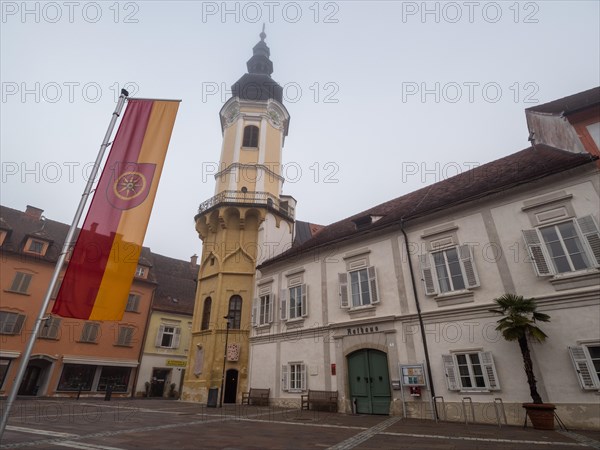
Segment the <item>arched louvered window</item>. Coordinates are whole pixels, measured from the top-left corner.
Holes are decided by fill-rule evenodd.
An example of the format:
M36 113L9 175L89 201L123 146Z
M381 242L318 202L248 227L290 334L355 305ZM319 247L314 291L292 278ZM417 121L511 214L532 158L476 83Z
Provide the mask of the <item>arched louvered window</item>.
M244 128L243 143L243 147L254 147L254 148L258 147L258 142L259 128L253 125L249 125Z
M211 311L212 301L211 297L207 297L204 302L204 303L201 326L201 330L206 330L209 328Z

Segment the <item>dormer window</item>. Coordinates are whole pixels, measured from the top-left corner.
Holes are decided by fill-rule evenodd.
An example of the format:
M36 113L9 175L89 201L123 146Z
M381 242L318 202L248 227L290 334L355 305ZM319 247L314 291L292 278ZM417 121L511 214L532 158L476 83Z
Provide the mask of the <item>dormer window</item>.
M143 279L147 278L148 270L148 268L143 266L138 265L136 269L135 276L135 277L139 278L143 278Z
M36 254L42 256L45 254L48 246L48 243L45 241L33 238L28 238L25 244L24 251L27 253Z
M372 215L366 215L357 218L351 221L355 224L357 230L360 230L367 227L382 218L384 216Z
M0 228L0 247L3 244L6 237L8 233L6 232L8 231L2 230Z
M253 125L249 125L244 128L243 140L242 147L258 148L259 127Z

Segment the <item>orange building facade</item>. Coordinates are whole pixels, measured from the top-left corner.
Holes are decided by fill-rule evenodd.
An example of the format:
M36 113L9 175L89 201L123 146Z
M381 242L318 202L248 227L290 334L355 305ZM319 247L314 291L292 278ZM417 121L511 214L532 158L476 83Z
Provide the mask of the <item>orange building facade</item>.
M109 385L115 396L131 396L138 372L153 295L157 284L153 276L150 249L143 248L124 316L120 322L102 322L63 318L50 314L55 300L51 301L37 339L18 394L33 396L104 396ZM44 218L42 210L28 206L25 212L0 206L0 348L0 395L7 395L15 379L24 349L32 331L68 230L68 225ZM56 297L57 287L51 297Z

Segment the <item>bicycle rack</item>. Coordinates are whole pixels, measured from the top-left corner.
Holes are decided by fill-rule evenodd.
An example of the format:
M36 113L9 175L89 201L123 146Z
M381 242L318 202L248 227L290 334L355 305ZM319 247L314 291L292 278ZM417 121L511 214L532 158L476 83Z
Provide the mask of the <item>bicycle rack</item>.
M503 402L501 398L494 398L494 406L496 417L498 424L499 427L501 427L501 419L500 412L502 413L502 417L505 425L509 425L507 423L507 419Z
M441 399L442 410L443 420L446 421L446 411L445 404L443 396L434 396L433 398L434 406L437 412L437 406L438 404L437 399ZM438 415L437 413L436 415L434 411L435 417L436 424L438 421Z
M465 424L468 425L468 418L467 414L465 401L468 401L470 405L472 417L472 422L475 423L475 415L474 406L471 397L463 397L461 401L462 403L462 408L465 419Z

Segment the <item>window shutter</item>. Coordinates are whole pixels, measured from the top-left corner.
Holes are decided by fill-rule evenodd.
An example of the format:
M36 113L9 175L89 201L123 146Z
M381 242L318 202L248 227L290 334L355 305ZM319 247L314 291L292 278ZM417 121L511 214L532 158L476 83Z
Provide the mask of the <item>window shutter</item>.
M593 390L599 388L594 379L592 373L593 373L593 369L582 346L569 346L569 350L571 357L581 388L585 390Z
M287 319L287 309L286 294L286 290L282 288L280 297L280 317L282 321L288 320Z
M348 273L338 273L339 284L340 306L342 308L349 308L348 289L348 281L347 283Z
M259 322L258 315L261 312L259 311L260 305L260 299L258 298L254 298L253 301L253 305L251 315L251 325L255 327L256 327L258 322Z
M90 330L89 334L90 342L96 342L98 335L98 333L99 325L94 323L95 324L90 324Z
M459 387L457 376L455 363L452 355L446 354L442 356L447 385L449 390L454 391L460 390L460 385Z
M549 263L549 259L546 257L544 245L542 243L538 234L537 230L534 229L522 230L523 237L528 251L533 263L537 276L548 276L553 274L553 271Z
M81 341L86 342L90 341L89 340L88 336L90 332L90 324L86 323L84 323L82 332L81 337Z
M374 304L379 303L380 299L379 298L379 292L377 283L376 270L374 266L368 266L368 272L369 282L371 294L371 303Z
M472 288L476 287L480 285L480 281L478 275L474 262L473 253L473 246L466 244L459 246L458 250L461 263L464 270L463 275L467 288Z
M17 317L13 327L13 334L18 334L20 333L25 320L25 317L27 316L19 314Z
M307 389L307 384L306 369L306 365L304 364L300 364L301 384L301 390L304 391Z
M419 259L421 267L422 277L424 283L425 291L426 295L436 295L436 289L435 287L429 254L423 254L419 256Z
M57 317L50 316L42 325L39 333L39 337L51 339L55 339L57 338L61 320Z
M600 266L600 231L594 220L593 216L589 215L584 217L576 219L577 225L578 225L586 243L587 243L595 261L594 264L596 267Z
M58 295L60 288L62 284L63 279L61 277L56 283L52 291L51 295L51 299L56 299Z
M302 317L307 317L308 315L308 310L307 293L308 289L306 284L302 284L301 287L301 301Z
M23 274L23 280L21 285L19 291L25 293L28 291L28 288L32 278L32 275L28 274Z
M479 356L481 361L483 372L486 380L486 384L489 390L499 390L500 386L493 358L492 353L488 351L489 352L480 352Z
M176 349L178 348L180 343L181 329L180 327L175 327L174 330L174 335L172 343L171 348Z
M273 322L273 314L275 299L275 295L273 294L269 294L268 311L268 322L271 323Z
M284 391L288 391L288 366L286 365L282 365L281 373L282 375L282 380L281 378L282 384L282 390Z
M156 337L155 342L155 346L157 347L161 347L162 339L162 338L164 331L165 325L163 324L162 323L159 327Z
M52 320L50 332L49 337L54 339L58 338L61 321L61 319L57 317L53 317Z

